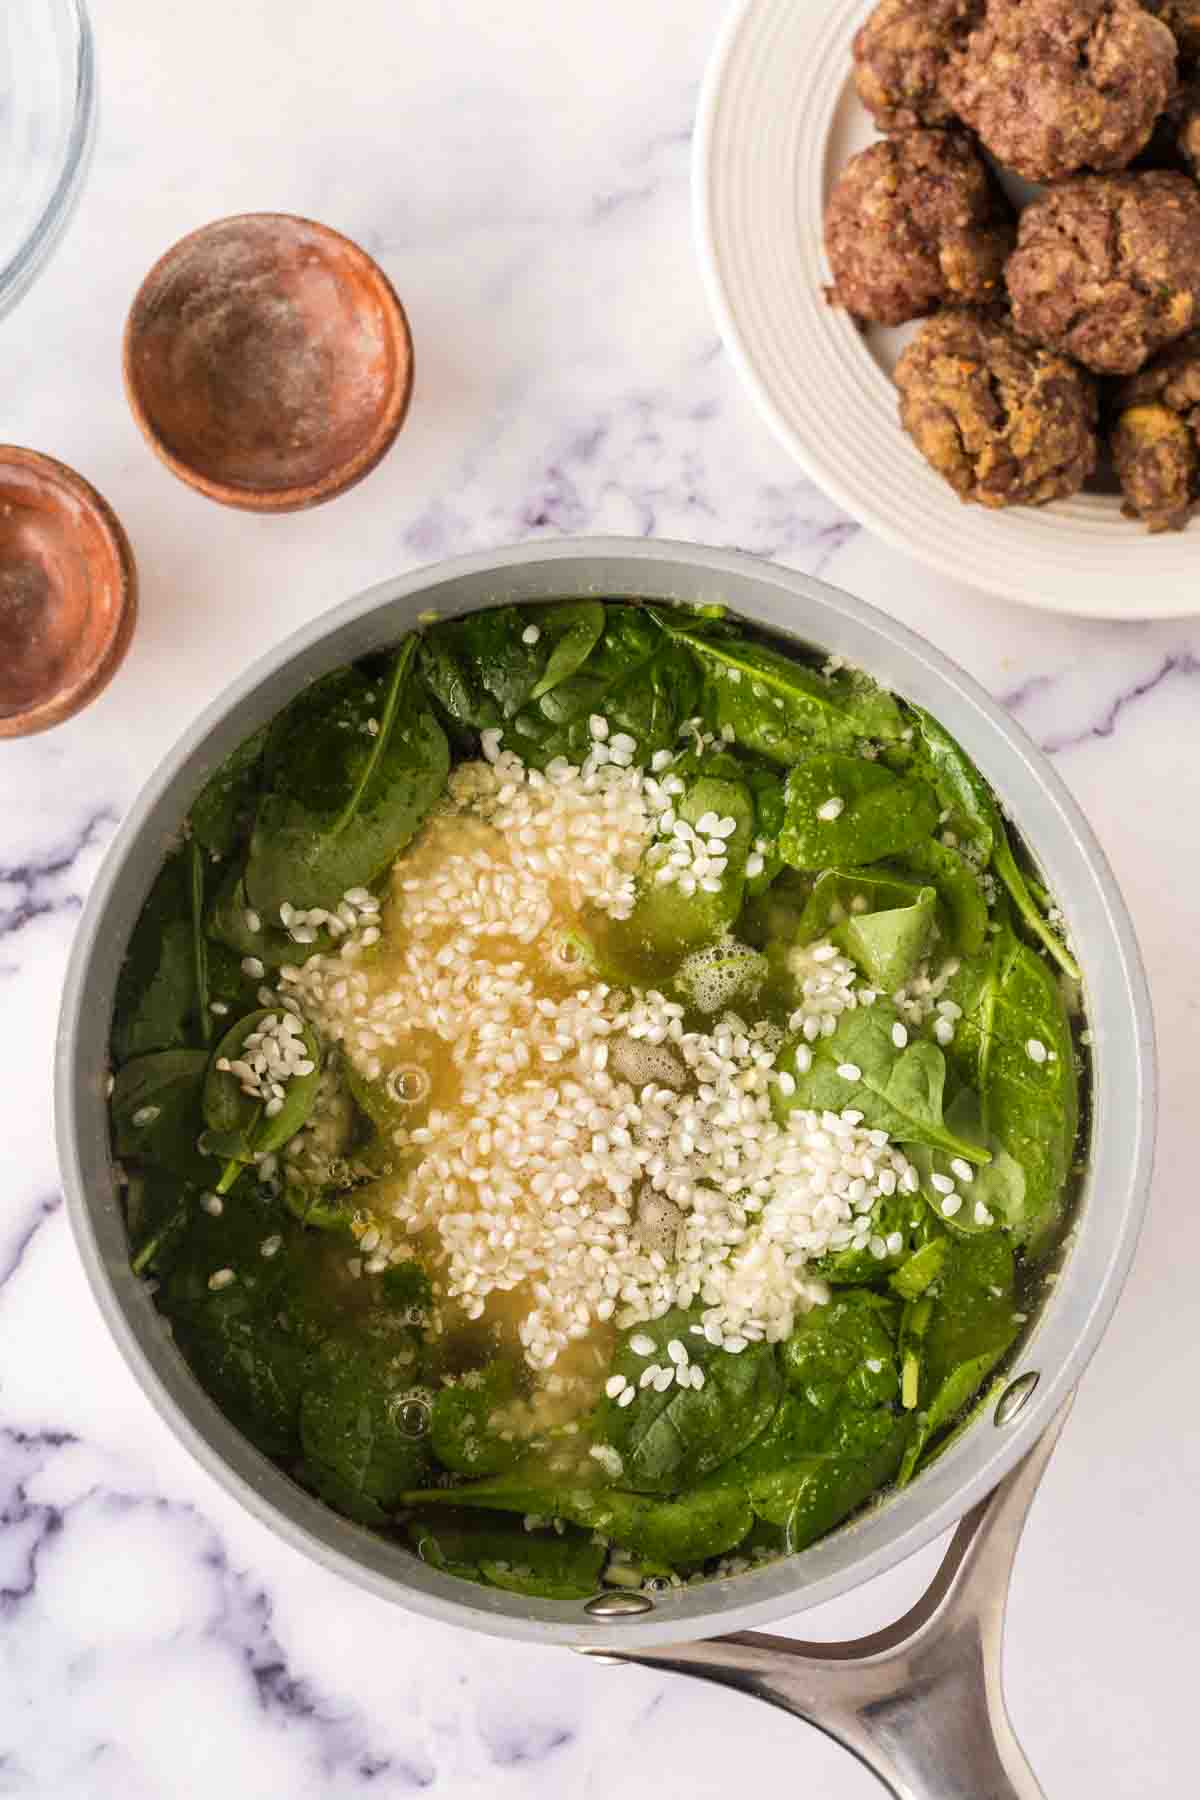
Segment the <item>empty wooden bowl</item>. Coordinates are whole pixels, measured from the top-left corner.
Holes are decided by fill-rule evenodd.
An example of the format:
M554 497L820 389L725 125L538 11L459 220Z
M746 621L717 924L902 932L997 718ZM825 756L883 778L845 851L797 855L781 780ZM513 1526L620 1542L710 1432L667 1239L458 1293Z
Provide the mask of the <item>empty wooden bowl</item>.
M157 454L177 476L215 501L252 511L283 512L314 506L345 491L369 473L393 444L408 410L413 378L412 341L404 310L386 275L358 246L328 227L288 214L251 214L211 223L175 244L149 273L134 302L125 332L124 367L127 392L137 421Z
M118 668L131 639L136 613L137 580L133 554L121 524L105 500L78 473L50 458L22 448L0 446L0 738L31 734L61 723L98 695Z

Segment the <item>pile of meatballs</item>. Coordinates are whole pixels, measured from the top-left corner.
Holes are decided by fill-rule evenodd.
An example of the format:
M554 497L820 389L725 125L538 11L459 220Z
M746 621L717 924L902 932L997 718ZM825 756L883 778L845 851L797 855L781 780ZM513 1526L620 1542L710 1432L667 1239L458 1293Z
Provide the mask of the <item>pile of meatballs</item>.
M1184 526L1200 493L1200 0L881 0L853 43L856 90L884 136L850 161L837 180L824 220L832 299L860 321L890 325L926 320L895 370L902 424L925 458L963 499L995 508L1048 502L1077 493L1098 466L1102 435L1125 497L1124 511L1155 531ZM1044 188L1016 219L990 162Z

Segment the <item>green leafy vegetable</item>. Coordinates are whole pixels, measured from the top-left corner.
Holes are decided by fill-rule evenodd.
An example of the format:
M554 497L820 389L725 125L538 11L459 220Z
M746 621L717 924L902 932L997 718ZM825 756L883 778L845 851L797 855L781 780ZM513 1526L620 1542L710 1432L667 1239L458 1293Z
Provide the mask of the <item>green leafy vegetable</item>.
M282 1147L301 1127L314 1106L320 1081L320 1049L310 1028L304 1025L301 1034L309 1071L292 1075L285 1083L281 1106L272 1113L270 1100L245 1091L245 1078L240 1072L220 1065L244 1063L253 1052L266 1022L278 1020L280 1014L261 1008L238 1021L222 1038L213 1053L203 1084L203 1114L210 1142L231 1163L247 1163ZM228 1171L216 1187L222 1193L234 1177Z
M302 909L334 909L346 892L375 881L412 837L444 788L450 764L446 736L410 678L415 641L409 638L397 653L386 685L353 668L335 671L293 702L270 733L266 790L258 808L245 875L245 890L252 906L266 920L276 920L284 902Z
M728 726L741 747L787 766L816 747L850 750L864 739L892 740L900 736L903 721L894 699L866 676L846 670L827 676L741 636L709 635L693 626L680 626L670 614L655 612L662 628L691 649L705 673L706 722L718 731Z
M1020 1325L1014 1317L1014 1270L1012 1250L1004 1238L994 1233L952 1242L931 1305L928 1297L914 1304L926 1310L918 1336L920 1369L919 1405L915 1433L905 1453L900 1475L901 1484L912 1478L927 1445L959 1416L1015 1339Z
M163 864L134 927L118 979L114 1006L113 1053L117 1062L186 1044L197 1017L196 964L193 937L192 870L187 847L172 852Z
M928 880L935 887L948 924L947 947L961 956L974 956L982 950L986 942L989 918L987 905L980 879L974 867L959 851L933 838L909 847L904 854L905 867Z
M765 1426L777 1404L780 1382L774 1351L767 1343L750 1344L737 1356L714 1346L690 1330L699 1315L676 1309L623 1335L611 1369L637 1391L634 1403L623 1407L606 1398L597 1414L595 1430L622 1457L622 1484L638 1492L671 1493L691 1486L742 1450ZM663 1391L640 1384L647 1367L672 1368L671 1344L681 1347L706 1378L703 1387L682 1387L674 1382ZM643 1356L631 1349L632 1338L652 1338L655 1350Z
M463 1512L446 1517L427 1513L410 1520L407 1529L410 1540L423 1561L464 1577L513 1592L559 1600L584 1599L597 1591L606 1553L589 1533L573 1527L556 1530L527 1529L520 1523L508 1524L487 1515Z
M378 1523L399 1504L404 1492L420 1482L431 1466L428 1433L428 1398L418 1384L417 1336L408 1330L384 1330L379 1337L335 1335L325 1341L303 1394L300 1410L300 1432L307 1476L319 1492L332 1496L343 1511L365 1523Z
M783 859L799 869L851 868L899 855L930 835L937 821L938 808L933 789L920 779L898 776L880 762L832 752L813 754L792 768L786 783L787 818L778 842Z
M693 783L675 808L679 819L694 827L708 814L735 819L735 831L723 841L727 863L716 892L708 892L693 878L692 891L686 893L677 880L666 885L658 879L663 862L644 859L637 901L629 919L613 926L607 935L609 947L635 967L639 957L662 969L663 958L681 958L688 951L721 938L741 911L746 858L752 836L754 809L746 784L703 775Z
M1079 980L1079 967L1059 936L1042 915L1012 851L1000 810L992 791L965 752L936 720L916 707L924 755L942 805L950 809L955 830L969 838L984 862L990 862L1009 894L1021 918L1066 973Z
M819 876L800 923L799 941L809 942L826 935L864 972L871 984L891 993L904 986L930 951L937 937L937 894L935 889L877 873L831 869Z
M942 1109L946 1062L938 1047L921 1039L899 1049L892 1037L900 1016L890 1002L878 998L873 1005L842 1012L833 1035L820 1038L811 1047L811 1065L804 1071L797 1066L796 1051L803 1039L793 1037L783 1048L776 1066L793 1074L795 1086L790 1096L775 1089L773 1104L781 1119L796 1106L841 1112L847 1105L861 1112L868 1128L884 1130L898 1144L929 1143L974 1163L987 1163L989 1153L945 1127Z
M198 1147L204 1125L201 1104L208 1054L202 1050L177 1049L158 1052L126 1063L115 1078L111 1104L114 1150L119 1157L151 1165L189 1182L207 1185L216 1173L215 1165Z
M263 728L242 742L216 770L194 803L189 814L189 824L193 839L213 856L223 858L231 856L249 823L257 797L262 758L267 738L267 728Z
M946 1124L961 1137L969 1139L990 1154L991 1162L975 1171L970 1181L965 1181L945 1152L922 1145L912 1146L911 1159L922 1175L922 1191L935 1213L953 1234L971 1234L1001 1226L1012 1232L1017 1241L1025 1241L1029 1234L1025 1201L1026 1185L1024 1170L996 1138L989 1137L983 1126L979 1098L972 1089L961 1089L946 1112ZM933 1183L933 1175L954 1184L960 1204L951 1214L945 1212L946 1190Z
M445 1467L461 1475L476 1477L497 1474L512 1467L519 1458L520 1447L496 1416L513 1395L514 1384L511 1364L497 1360L483 1369L469 1371L453 1384L440 1388L432 1404L431 1443L435 1455Z

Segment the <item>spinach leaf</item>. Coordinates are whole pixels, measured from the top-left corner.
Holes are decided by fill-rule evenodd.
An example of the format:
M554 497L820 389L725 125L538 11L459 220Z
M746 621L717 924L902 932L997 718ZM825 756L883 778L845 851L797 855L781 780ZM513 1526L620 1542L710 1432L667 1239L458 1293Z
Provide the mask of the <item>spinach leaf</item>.
M222 859L232 854L248 826L257 798L268 728L263 727L237 747L215 771L193 804L188 817L192 838L214 857Z
M963 749L939 723L919 708L912 708L919 724L922 750L942 806L950 810L954 829L973 843L980 858L993 866L1023 921L1067 974L1077 981L1081 975L1075 959L1042 914L1014 857L999 807L992 791Z
M1078 1084L1070 1022L1059 983L1043 959L1006 929L997 934L987 956L966 964L946 990L964 1010L951 1049L959 1074L979 1091L981 1128L1021 1168L1024 1192L1007 1200L1005 1223L1031 1260L1042 1258L1054 1241L1063 1213L1079 1120Z
M847 1517L897 1471L912 1424L895 1410L900 1388L896 1340L899 1310L895 1300L861 1291L847 1294L805 1314L779 1351L788 1390L767 1430L721 1474L724 1481L744 1481L757 1518L783 1529L788 1549L801 1549Z
M982 950L986 942L989 919L987 904L979 877L971 863L955 849L932 837L911 847L903 854L905 867L932 883L936 890L949 926L947 937L948 948L961 956L974 956Z
M404 1329L385 1330L373 1338L359 1330L354 1337L342 1333L326 1339L303 1393L299 1420L306 1475L317 1491L350 1516L364 1523L379 1523L398 1505L402 1494L424 1478L431 1468L427 1425L428 1405L423 1389L417 1386L416 1334Z
M143 1168L135 1167L130 1173L124 1192L124 1206L131 1265L134 1273L141 1274L151 1269L160 1271L169 1264L173 1251L180 1243L186 1230L191 1206L196 1202L195 1190L180 1182L177 1176L148 1165Z
M721 1471L707 1478L681 1497L669 1499L634 1493L600 1485L597 1465L594 1476L580 1468L574 1480L554 1476L537 1457L506 1474L457 1488L412 1491L403 1498L411 1506L453 1506L560 1518L594 1532L637 1555L672 1566L699 1562L734 1548L749 1532L755 1515L744 1489L724 1485Z
M282 924L257 912L250 904L243 872L233 868L220 886L211 905L207 926L208 936L240 959L255 957L268 969L277 969L285 964L301 965L314 955L334 953L338 946L338 939L324 927L312 927L316 934L310 944L296 942ZM257 918L257 930L251 925Z
M505 730L504 743L528 764L541 768L555 756L565 756L572 764L581 762L592 746L590 719L594 714L606 718L611 736L624 732L635 739L637 763L645 764L656 751L674 748L681 724L696 712L700 685L699 673L686 650L661 634L646 611L625 604L606 607L604 631L577 672L520 709Z
M735 831L722 841L727 864L716 892L707 892L693 877L689 893L676 880L666 884L659 878L666 861L652 850L642 862L637 900L629 919L616 923L606 934L608 948L637 975L642 963L647 980L662 974L664 957L680 959L690 950L720 938L736 918L742 907L746 860L753 828L753 805L746 784L701 775L676 805L677 818L693 828L708 814L735 819Z
M583 667L604 631L606 622L605 607L599 602L583 601L563 604L539 610L534 621L549 652L542 674L530 691L529 700L538 700L558 687Z
M159 1301L171 1321L174 1340L198 1381L236 1427L267 1455L288 1458L299 1449L298 1424L301 1395L312 1370L314 1346L313 1305L309 1296L302 1307L290 1308L284 1304L294 1246L285 1226L281 1251L270 1259L261 1254L261 1243L281 1233L282 1220L251 1191L239 1191L217 1218L196 1209L189 1221L186 1237L160 1290ZM214 1289L209 1283L214 1273L226 1269L233 1271L234 1281Z
M928 1240L905 1259L890 1277L889 1286L902 1300L909 1301L919 1299L940 1275L950 1248L950 1239L944 1233Z
M1000 1226L1011 1231L1016 1241L1024 1242L1029 1234L1025 1202L1026 1184L1023 1168L996 1138L989 1137L983 1126L979 1099L972 1089L963 1088L946 1111L946 1124L962 1137L969 1138L991 1154L991 1161L965 1182L944 1152L924 1145L912 1146L911 1159L922 1175L922 1192L936 1215L953 1235L970 1235ZM961 1204L951 1215L944 1212L947 1190L934 1184L933 1175L953 1184Z
M521 1523L507 1524L486 1515L463 1512L448 1517L426 1514L415 1517L407 1526L408 1536L421 1560L460 1576L514 1592L560 1600L586 1598L597 1591L607 1551L590 1534L572 1526L559 1530L527 1530Z
M115 1077L110 1106L114 1149L118 1157L146 1164L202 1186L209 1184L216 1172L214 1164L198 1147L203 1128L202 1097L208 1054L202 1050L175 1049L158 1052L126 1063Z
M514 1466L521 1451L510 1433L505 1437L495 1415L513 1396L513 1373L511 1364L497 1360L483 1369L469 1371L452 1384L440 1388L433 1401L431 1424L431 1443L434 1454L447 1469L471 1477L495 1475Z
M272 1102L245 1091L245 1074L265 1027L272 1028L281 1014L262 1008L241 1019L219 1040L203 1083L203 1109L208 1141L216 1152L229 1159L230 1166L217 1184L216 1192L223 1194L236 1176L236 1164L249 1163L283 1146L302 1127L315 1102L320 1081L320 1049L310 1028L304 1024L301 1033L309 1069L288 1078L278 1110L272 1111Z
M186 846L168 853L134 927L117 982L112 1033L113 1054L118 1062L186 1044L197 1021L196 966L193 937L192 874L190 855Z
M761 866L755 874L747 874L745 891L749 898L765 893L785 866L779 851L778 840L786 819L786 802L783 780L771 771L751 766L745 770L745 779L750 789L754 804L753 846L755 855L761 859Z
M245 874L245 888L251 904L266 920L277 920L281 904L332 910L347 891L376 880L411 839L444 789L450 763L446 736L410 678L415 640L409 637L397 651L386 689L353 667L336 671L295 700L271 730L266 787L257 813Z
M900 737L903 722L895 700L866 676L846 670L827 676L745 638L706 634L702 630L677 624L668 613L654 613L663 630L689 647L705 672L705 722L718 731L730 727L739 746L787 766L814 748L852 749L863 739L891 740Z
M939 811L933 789L919 778L898 776L879 762L832 751L810 755L791 769L786 784L787 817L779 839L780 854L794 867L813 870L835 867L851 868L901 854L932 834ZM836 816L826 816L840 803Z
M910 883L889 875L832 869L819 876L801 920L798 941L811 942L826 935L858 966L872 985L892 994L905 984L931 950L937 936L937 895L934 888Z
M820 1038L810 1047L811 1063L805 1071L797 1068L796 1051L803 1040L796 1036L787 1040L776 1066L793 1074L795 1086L791 1096L774 1089L773 1104L781 1121L795 1106L840 1112L849 1106L861 1112L868 1128L884 1130L898 1144L929 1143L974 1163L987 1163L989 1153L945 1127L942 1111L946 1061L938 1047L921 1039L898 1049L891 1033L900 1016L890 1002L879 998L871 1005L842 1012L833 1035Z
M1014 1269L1012 1252L1005 1238L993 1233L952 1241L933 1299L924 1298L914 1304L928 1311L915 1341L919 1344L919 1408L914 1435L906 1451L899 1478L902 1484L911 1478L928 1443L955 1420L1014 1341L1019 1328L1014 1316Z
M764 1428L776 1407L781 1383L772 1345L753 1342L736 1356L690 1332L699 1315L675 1308L662 1317L623 1334L613 1360L612 1376L622 1375L637 1395L632 1404L622 1407L606 1397L597 1412L595 1428L601 1439L615 1449L623 1461L622 1484L637 1492L670 1493L687 1489L739 1452ZM654 1385L640 1385L647 1368L672 1369L671 1344L704 1373L704 1386L683 1388L675 1381L661 1393ZM654 1350L643 1356L632 1349L633 1338L652 1338Z
M850 1245L826 1252L812 1263L812 1273L835 1287L866 1285L879 1282L899 1269L940 1234L940 1229L920 1195L897 1193L890 1196L879 1196L871 1209L867 1242L861 1249ZM901 1243L899 1249L888 1249L898 1235Z

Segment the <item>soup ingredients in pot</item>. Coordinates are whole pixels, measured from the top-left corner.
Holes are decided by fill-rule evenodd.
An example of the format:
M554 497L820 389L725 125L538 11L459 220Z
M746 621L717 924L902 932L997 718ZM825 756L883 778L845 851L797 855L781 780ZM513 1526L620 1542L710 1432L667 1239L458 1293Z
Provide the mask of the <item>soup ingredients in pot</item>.
M779 648L713 609L576 601L494 609L444 623L314 684L212 776L154 886L127 949L113 1028L112 1141L124 1182L131 1251L193 1372L243 1433L334 1508L464 1579L565 1601L607 1584L682 1583L802 1549L934 1456L1017 1338L1069 1209L1079 1116L1078 975L1058 913L969 758L935 721L834 659Z

